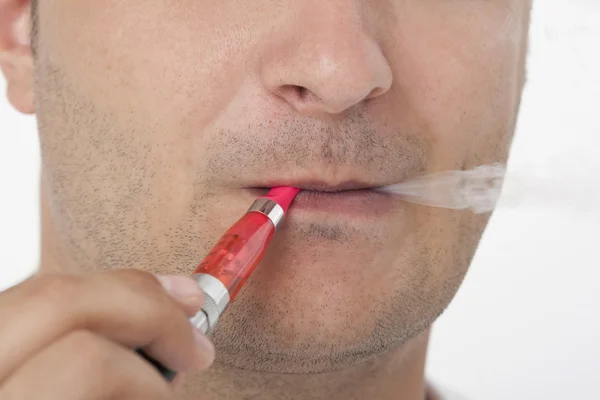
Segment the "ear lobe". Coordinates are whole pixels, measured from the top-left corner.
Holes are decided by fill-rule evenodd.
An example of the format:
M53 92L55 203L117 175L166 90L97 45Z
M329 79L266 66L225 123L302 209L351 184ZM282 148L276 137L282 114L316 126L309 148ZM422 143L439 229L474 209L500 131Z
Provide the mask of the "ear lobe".
M30 40L31 21L30 14L30 0L0 0L0 67L7 81L7 89L8 99L17 110L30 114L34 112L33 61Z
M13 54L3 60L3 56L0 54L0 66L7 81L7 97L10 103L19 111L25 114L31 114L35 113L34 100L33 73L33 64L31 54L17 55Z

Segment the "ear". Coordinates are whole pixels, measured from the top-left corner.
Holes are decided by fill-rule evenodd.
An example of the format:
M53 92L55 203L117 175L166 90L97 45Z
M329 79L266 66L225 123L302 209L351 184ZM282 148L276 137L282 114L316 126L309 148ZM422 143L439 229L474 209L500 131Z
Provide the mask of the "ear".
M16 109L24 113L34 114L34 89L33 84L34 80L33 59L30 36L31 28L31 18L30 14L31 4L30 0L0 0L0 67L7 81L7 93L8 99Z

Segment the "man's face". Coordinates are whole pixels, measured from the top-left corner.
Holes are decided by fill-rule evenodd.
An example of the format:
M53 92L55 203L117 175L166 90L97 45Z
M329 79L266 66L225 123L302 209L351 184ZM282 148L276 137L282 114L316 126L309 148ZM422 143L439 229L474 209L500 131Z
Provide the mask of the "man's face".
M247 208L263 187L292 185L325 191L396 183L423 174L505 160L514 128L523 83L529 0L402 0L360 1L325 0L179 1L56 0L39 2L37 13L35 97L43 157L43 195L49 220L48 231L62 270L137 268L164 273L190 273L221 235ZM448 304L464 276L488 217L418 206L369 194L339 195L302 193L267 255L213 335L222 362L248 369L299 372L328 370L352 364L403 343L425 330Z

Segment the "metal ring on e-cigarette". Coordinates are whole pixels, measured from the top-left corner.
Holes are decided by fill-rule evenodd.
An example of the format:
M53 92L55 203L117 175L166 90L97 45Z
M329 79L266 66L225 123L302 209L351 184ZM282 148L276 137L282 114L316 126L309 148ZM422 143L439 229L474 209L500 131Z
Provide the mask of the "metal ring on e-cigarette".
M192 325L207 336L214 328L220 316L228 305L230 300L230 296L228 291L224 284L218 279L212 275L200 273L191 276L205 292L204 303L202 308L195 316L190 319Z
M278 203L273 200L266 198L257 198L247 212L258 212L263 214L269 218L273 224L276 231L283 222L284 218L284 212L282 208Z

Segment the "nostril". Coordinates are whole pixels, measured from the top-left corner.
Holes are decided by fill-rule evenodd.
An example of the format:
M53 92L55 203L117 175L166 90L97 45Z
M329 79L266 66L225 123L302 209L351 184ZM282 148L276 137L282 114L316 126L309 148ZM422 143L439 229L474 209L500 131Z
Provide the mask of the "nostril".
M299 86L296 86L297 93L300 100L306 100L308 96L309 92L309 91L307 88Z
M293 104L310 103L318 100L312 91L311 91L305 87L296 85L284 85L279 88L278 93L279 97Z
M285 98L289 98L297 100L305 100L309 92L307 88L301 86L293 85L283 85L279 90L281 97Z

